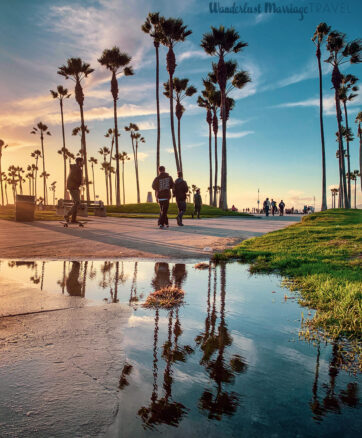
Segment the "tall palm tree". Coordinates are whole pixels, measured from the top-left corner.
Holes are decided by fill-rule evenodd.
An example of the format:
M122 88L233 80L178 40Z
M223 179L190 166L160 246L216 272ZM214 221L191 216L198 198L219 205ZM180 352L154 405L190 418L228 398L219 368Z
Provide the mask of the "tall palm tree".
M34 169L35 173L34 180L34 195L36 199L37 197L37 181L38 165L39 157L40 159L42 155L40 150L37 149L31 153L31 157L35 159Z
M344 34L337 31L331 31L328 36L326 47L330 54L326 62L330 63L333 67L332 76L332 84L335 91L335 100L337 121L339 136L339 160L340 182L340 189L341 207L350 208L347 190L346 179L345 164L343 151L342 122L339 91L342 81L342 76L339 69L340 65L348 61L352 64L358 63L362 60L360 59L361 43L357 40L347 43L346 43Z
M86 138L86 133L84 119L84 113L83 109L84 105L84 96L83 89L81 84L82 80L90 75L95 69L90 68L90 64L83 62L81 58L70 58L67 60L67 64L63 65L59 68L57 73L67 79L72 79L75 83L75 98L80 108L81 126L81 148L83 152L85 175L86 192L87 196L87 201L90 201L90 197L88 181L88 165L87 161Z
M169 91L170 113L171 131L177 171L181 171L177 148L174 125L173 95L173 77L176 66L176 57L173 49L178 42L183 42L193 31L188 30L186 25L184 25L182 19L176 19L172 18L164 19L164 18L160 20L160 31L161 29L160 37L161 37L160 41L162 45L166 46L168 50L166 59L167 69L169 76Z
M93 183L93 197L94 201L96 200L95 189L95 184L94 169L94 165L96 165L98 164L98 160L94 157L90 157L89 161L91 164L92 171Z
M218 57L217 72L217 79L221 94L222 135L222 152L221 175L221 192L219 204L220 208L227 210L227 158L226 135L226 124L227 120L226 111L226 106L227 74L225 62L225 56L232 52L233 53L238 53L249 44L239 41L239 35L233 28L225 29L223 25L218 28L211 27L211 32L203 35L201 46L207 54Z
M119 92L117 77L117 74L123 73L124 76L129 76L134 74L132 67L128 65L131 61L131 57L124 53L122 53L118 47L115 46L111 49L105 49L98 61L102 65L111 71L112 76L111 81L111 92L113 97L114 109L114 124L115 136L116 154L119 155L118 134L117 109L118 92ZM120 206L120 179L119 162L117 159L116 166L116 205Z
M9 146L7 145L6 145L4 141L0 139L0 175L2 175L2 166L1 168L2 161L2 157L3 149L7 148ZM0 182L1 192L2 202L3 207L4 205L4 197L3 184L3 180L1 177Z
M44 135L46 135L50 136L51 134L47 126L41 122L40 122L32 129L31 134L37 135L38 134L40 135L41 143L41 153L43 168L43 173L46 173L45 166L44 142ZM45 177L43 183L44 203L47 204L47 199L46 194L47 190L46 185L46 180Z
M113 153L114 146L115 140L115 129L109 128L104 136L107 138L111 138L111 145L109 159L109 168L113 167L112 166L112 159L114 158ZM113 192L112 189L112 183L110 180L110 185L109 189L110 195L110 201L112 205ZM116 135L119 137L120 136L120 132ZM115 186L117 187L117 182L117 180ZM117 189L116 187L116 192L117 190Z
M122 179L123 197L123 205L125 205L125 187L124 170L125 162L129 160L130 160L130 158L126 152L124 151L117 156L116 155L116 159L120 160L122 163Z
M185 97L190 97L196 93L197 91L195 87L191 85L188 85L189 79L180 79L174 76L173 81L173 88L175 92L174 99L176 103L175 110L175 114L178 121L178 153L180 169L183 173L182 157L181 150L181 118L185 110L184 106L181 103ZM163 85L165 90L163 94L168 98L171 99L169 82L165 82Z
M44 199L44 205L48 205L48 191L47 184L46 182L50 175L50 174L45 171L40 174L40 178L43 178L44 182L44 185L46 189L45 195L43 199Z
M156 175L160 164L160 133L161 135L160 126L160 115L159 92L159 49L162 32L160 24L161 20L165 19L160 17L159 12L154 13L150 12L147 17L144 23L141 27L142 31L150 35L153 40L154 45L156 54L156 102L157 124L157 135L156 158Z
M323 98L322 79L321 56L321 46L323 43L324 39L328 34L331 28L325 23L323 22L318 25L312 38L312 40L316 46L316 55L318 63L319 75L319 87L320 109L320 128L321 134L322 156L322 201L321 210L323 211L327 209L326 181L326 172L325 149L324 127L323 120Z
M212 155L212 118L211 105L208 99L204 97L204 92L207 97L207 90L202 91L203 96L198 96L197 100L198 106L206 109L206 121L208 125L209 131L209 190L209 205L211 206L213 203L212 176L213 178Z
M58 99L60 104L61 119L62 131L63 147L62 147L64 166L64 200L66 197L66 191L67 193L66 184L67 175L66 168L66 162L67 158L66 156L65 133L64 124L63 105L63 101L64 99L68 99L71 95L68 91L69 90L65 88L61 85L58 85L56 91L52 90L49 91L54 99Z
M130 125L124 127L125 130L130 133L131 140L134 160L136 179L137 193L137 203L140 203L140 193L139 182L138 161L138 146L140 142L144 143L145 141L144 136L143 138L139 132L139 129L137 125L133 123L128 124Z
M107 157L110 153L110 151L108 147L103 147L98 150L98 153L103 156L103 163L101 164L101 168L105 173L106 183L106 187L107 203L109 206L109 193L108 182L109 170L111 166L109 162L107 162Z
M347 149L347 173L351 175L350 160L350 156L349 143L353 140L353 136L351 130L348 125L347 103L353 100L357 96L358 86L354 85L358 82L358 78L350 74L342 75L342 84L339 90L339 97L343 104L345 120L346 130L348 134L344 136L346 141ZM348 179L348 197L351 205L351 186L350 179Z
M353 177L352 180L354 180L354 207L356 210L356 188L357 178L359 177L361 180L361 174L358 170L354 170L352 173Z
M362 129L361 125L362 121L362 111L360 111L357 116L355 120L356 123L358 123L358 127L359 145L359 165L360 169L359 172L362 176ZM362 177L360 182L361 186L361 191L362 189Z

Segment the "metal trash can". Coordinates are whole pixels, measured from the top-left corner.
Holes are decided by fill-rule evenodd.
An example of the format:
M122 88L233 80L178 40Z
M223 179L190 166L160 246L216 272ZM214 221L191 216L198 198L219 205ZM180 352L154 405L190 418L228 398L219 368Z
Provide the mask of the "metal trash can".
M33 196L21 195L16 195L15 216L15 220L18 221L24 222L29 221L34 221L35 203L35 197Z

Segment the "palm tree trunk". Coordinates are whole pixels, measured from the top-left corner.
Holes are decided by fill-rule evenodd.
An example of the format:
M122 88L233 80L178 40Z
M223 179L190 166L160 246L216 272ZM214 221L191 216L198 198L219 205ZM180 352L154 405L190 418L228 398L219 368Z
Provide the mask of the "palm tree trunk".
M4 198L3 183L2 168L1 164L2 156L2 152L0 148L0 180L1 192L2 202L2 206L4 206Z
M358 125L359 143L359 156L360 174L360 178L361 192L362 190L362 131L360 121Z
M112 174L110 171L108 175L109 181L109 191L110 205L113 205L113 201L112 184Z
M67 179L66 170L66 161L65 142L65 133L64 124L63 105L63 101L61 98L60 101L61 117L62 129L63 149L64 169L64 199L66 199L66 177Z
M118 131L117 110L117 102L114 98L114 116L115 134L116 156L117 157L116 162L116 205L119 206L120 204L120 176L119 161L118 157L119 153L118 136Z
M137 192L137 203L140 203L140 193L139 180L139 176L138 159L138 145L136 142L136 162L135 160L136 166L136 174Z
M160 115L159 94L159 43L155 42L156 58L156 100L157 122L157 139L156 160L156 174L157 176L159 165L160 167Z
M9 202L8 201L7 185L5 185L5 192L6 204L8 205Z
M346 102L343 102L344 106L345 121L347 134L346 140L347 146L347 170L349 176L350 174L350 151L349 147L348 128L348 118ZM348 198L350 206L351 208L351 181L349 177L348 179Z
M217 191L218 173L218 154L217 137L217 133L214 134L215 158L215 166L214 185L214 193L213 206L217 207Z
M170 115L171 129L172 139L175 157L176 166L177 172L180 171L180 166L177 148L175 134L174 123L174 119L173 98L173 76L169 74L169 81L170 97L169 102L170 100Z
M107 205L109 205L109 199L108 184L108 177L106 169L105 171L105 175L106 187L106 191Z
M124 173L124 161L122 161L122 179L123 195L123 205L125 205L125 188Z
M45 163L44 148L43 137L43 133L41 133L41 140L42 156L43 170L43 174L45 175ZM47 205L46 194L46 181L45 176L44 177L43 184L44 201L44 205Z
M81 126L81 146L83 154L84 165L85 171L85 178L86 192L87 202L91 201L90 200L89 184L88 183L89 180L88 175L88 164L87 159L86 142L85 129L84 118L83 105L78 105L80 106Z
M213 171L212 166L212 138L211 123L209 123L209 173L210 171L209 180L210 191L209 194L209 201L210 207L212 204L212 192L213 194L212 187L212 175Z
M227 158L226 135L226 97L225 90L221 90L222 108L221 107L222 113L222 152L221 175L221 190L219 202L219 208L220 208L226 211L228 207L227 206Z
M34 191L35 195L35 201L37 198L37 175L38 169L37 171L38 165L38 159L36 159L36 163L35 178L35 187Z
M178 118L178 149L179 159L180 171L183 172L182 158L181 153L181 118Z
M323 97L322 82L322 78L321 59L320 44L318 43L316 55L318 60L319 78L319 84L320 106L320 129L321 135L322 157L322 200L321 211L327 210L326 187L326 172L325 149L324 129L323 120Z
M95 185L94 170L94 165L92 162L92 169L93 185L93 193L94 201L96 200L95 191Z
M354 196L354 207L356 210L356 188L357 176L355 177L355 181Z
M22 178L20 172L21 171L18 171L18 175L20 188L20 193L22 196L23 192L22 183Z
M347 195L346 177L345 166L343 148L342 127L341 122L342 117L341 116L340 100L339 98L338 89L335 89L335 97L337 117L338 128L339 146L339 151L340 157L339 155L340 169L340 184L342 192L341 191L340 197L342 198L340 203L342 208L349 208L348 193Z

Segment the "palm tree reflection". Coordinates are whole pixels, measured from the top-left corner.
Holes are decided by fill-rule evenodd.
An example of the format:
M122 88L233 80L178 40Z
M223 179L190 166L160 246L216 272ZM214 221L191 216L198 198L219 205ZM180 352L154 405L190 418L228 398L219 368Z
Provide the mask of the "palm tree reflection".
M235 375L246 372L247 365L244 359L239 355L234 355L226 360L226 348L232 345L233 340L228 330L225 318L226 278L225 264L220 264L220 281L221 285L220 300L220 312L219 325L216 333L215 329L217 320L216 301L217 279L217 271L215 267L214 272L212 307L210 302L212 270L210 266L209 269L207 303L207 315L205 321L205 330L195 340L203 352L200 364L204 366L211 379L215 382L216 386L214 389L206 388L200 397L199 408L207 413L209 419L221 420L224 415L234 415L239 405L239 394L232 391L229 392L224 389L225 384L232 384L235 379Z

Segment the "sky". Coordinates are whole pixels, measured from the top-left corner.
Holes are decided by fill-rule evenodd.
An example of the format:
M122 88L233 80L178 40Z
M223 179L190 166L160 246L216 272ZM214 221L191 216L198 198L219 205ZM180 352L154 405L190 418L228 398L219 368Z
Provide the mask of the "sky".
M99 148L111 144L104 135L113 125L113 103L110 91L110 73L96 61L104 49L116 46L131 56L135 76L119 77L118 123L121 131L120 150L132 154L130 138L123 128L131 122L137 123L146 142L139 146L141 201L145 202L155 174L156 164L155 52L151 38L140 29L148 13L158 11L164 16L181 18L192 32L185 42L177 44L175 48L177 66L175 76L189 79L199 92L186 100L181 128L184 174L187 184L199 186L205 203L208 199L208 126L205 120L205 110L197 106L197 97L202 89L202 78L206 77L216 59L206 54L200 46L202 35L210 31L211 26L233 26L247 46L242 52L229 57L238 62L239 69L248 71L253 81L242 90L235 90L231 96L236 99L236 105L230 116L227 141L228 173L228 206L233 204L240 209L257 207L258 189L261 201L267 197L285 201L287 207L301 208L304 204L315 205L319 209L321 201L321 154L319 116L319 84L315 47L311 39L317 25L324 20L331 27L347 34L347 41L360 37L362 3L358 0L274 1L276 7L289 5L294 13L264 12L265 1L234 2L244 13L211 13L208 0L183 0L176 3L164 0L31 0L0 0L0 136L9 146L3 153L3 170L12 164L25 167L32 163L31 152L41 147L39 137L30 134L31 128L40 121L48 125L52 137L46 137L45 154L49 183L57 181L56 198L62 198L63 175L62 158L57 152L62 146L59 103L51 97L49 90L59 85L66 86L72 95L65 103L66 145L74 154L80 150L80 137L71 135L72 128L79 126L79 108L74 99L74 83L58 75L56 70L71 57L80 57L96 70L83 82L85 98L85 121L90 131L87 137L88 156L95 156L100 162ZM337 143L335 135L337 127L329 64L323 63L324 118L326 140L328 203L331 207L330 187L338 185ZM161 162L175 178L176 171L171 138L168 99L161 94ZM136 184L133 160L126 163L126 202L136 202ZM357 138L356 114L361 110L362 98L360 94L349 106L349 124ZM104 174L98 165L95 171L95 187L100 199L105 199ZM160 90L168 77L165 64L166 48L160 50ZM358 169L358 138L351 145L351 170ZM345 64L342 71L361 77L361 66ZM233 0L219 0L219 7L233 6ZM362 202L361 193L358 189L357 205ZM328 58L323 47L322 59ZM246 13L246 6L254 8Z

